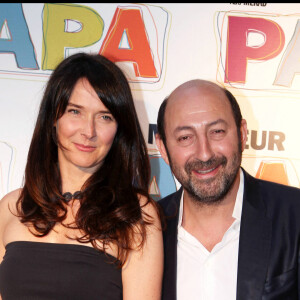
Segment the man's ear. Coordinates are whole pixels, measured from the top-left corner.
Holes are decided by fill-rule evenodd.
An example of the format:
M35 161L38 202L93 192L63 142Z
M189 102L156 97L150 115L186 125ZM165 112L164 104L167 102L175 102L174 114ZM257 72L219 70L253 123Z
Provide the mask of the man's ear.
M241 124L240 130L241 134L241 139L242 151L244 151L246 145L247 139L247 123L245 119L242 119Z
M161 156L168 165L169 165L169 161L166 149L163 141L158 133L156 135L155 133L155 138L156 144L160 152Z

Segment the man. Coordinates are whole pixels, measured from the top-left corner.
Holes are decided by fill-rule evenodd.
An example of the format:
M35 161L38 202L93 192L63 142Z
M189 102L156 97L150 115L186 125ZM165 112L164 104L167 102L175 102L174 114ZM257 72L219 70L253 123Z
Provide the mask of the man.
M166 217L167 225L164 235L165 251L165 263L162 300L213 300L300 299L299 283L300 275L298 270L300 230L300 190L295 188L255 179L240 167L242 154L247 138L247 123L242 118L239 106L231 93L211 82L200 80L192 80L177 87L162 104L158 115L158 131L156 142L163 158L170 166L173 173L182 186L180 190L160 201Z

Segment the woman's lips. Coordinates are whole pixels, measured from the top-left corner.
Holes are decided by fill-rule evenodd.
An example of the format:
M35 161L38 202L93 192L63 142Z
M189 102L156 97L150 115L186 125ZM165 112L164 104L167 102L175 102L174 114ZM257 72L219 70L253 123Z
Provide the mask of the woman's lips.
M93 152L96 148L97 147L86 145L80 144L74 143L74 144L78 150L85 152Z

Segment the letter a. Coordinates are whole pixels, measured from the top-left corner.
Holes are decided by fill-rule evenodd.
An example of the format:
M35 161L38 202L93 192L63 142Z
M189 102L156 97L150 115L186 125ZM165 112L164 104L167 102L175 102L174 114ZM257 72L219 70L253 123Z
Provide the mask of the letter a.
M145 27L140 10L136 9L123 9L117 8L109 29L105 39L100 50L100 54L115 62L119 62L126 61L133 62L136 77L153 78L158 77L155 67ZM128 47L124 48L119 48L125 35L127 37Z
M15 55L16 61L18 67L24 69L38 69L38 62L37 64L34 48L30 36L27 24L23 13L22 4L18 3L8 3L10 4L0 3L0 29L6 24L9 32L9 38L0 38L0 53L11 53Z

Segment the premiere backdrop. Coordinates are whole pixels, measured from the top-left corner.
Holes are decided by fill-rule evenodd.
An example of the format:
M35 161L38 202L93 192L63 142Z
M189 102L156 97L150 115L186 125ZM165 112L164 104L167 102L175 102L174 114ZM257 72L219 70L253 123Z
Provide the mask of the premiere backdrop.
M117 3L111 4L93 3L69 4L6 4L0 3L0 198L10 191L22 186L27 153L42 95L49 76L57 64L64 58L77 52L100 53L118 64L126 74L132 89L136 107L148 148L152 170L152 180L149 188L153 197L159 199L176 190L179 186L159 154L155 142L157 112L162 101L174 88L188 80L198 78L211 80L229 89L237 97L242 113L248 124L248 139L242 165L252 176L293 186L299 187L300 161L300 4L252 3L172 4L168 3L144 4Z

